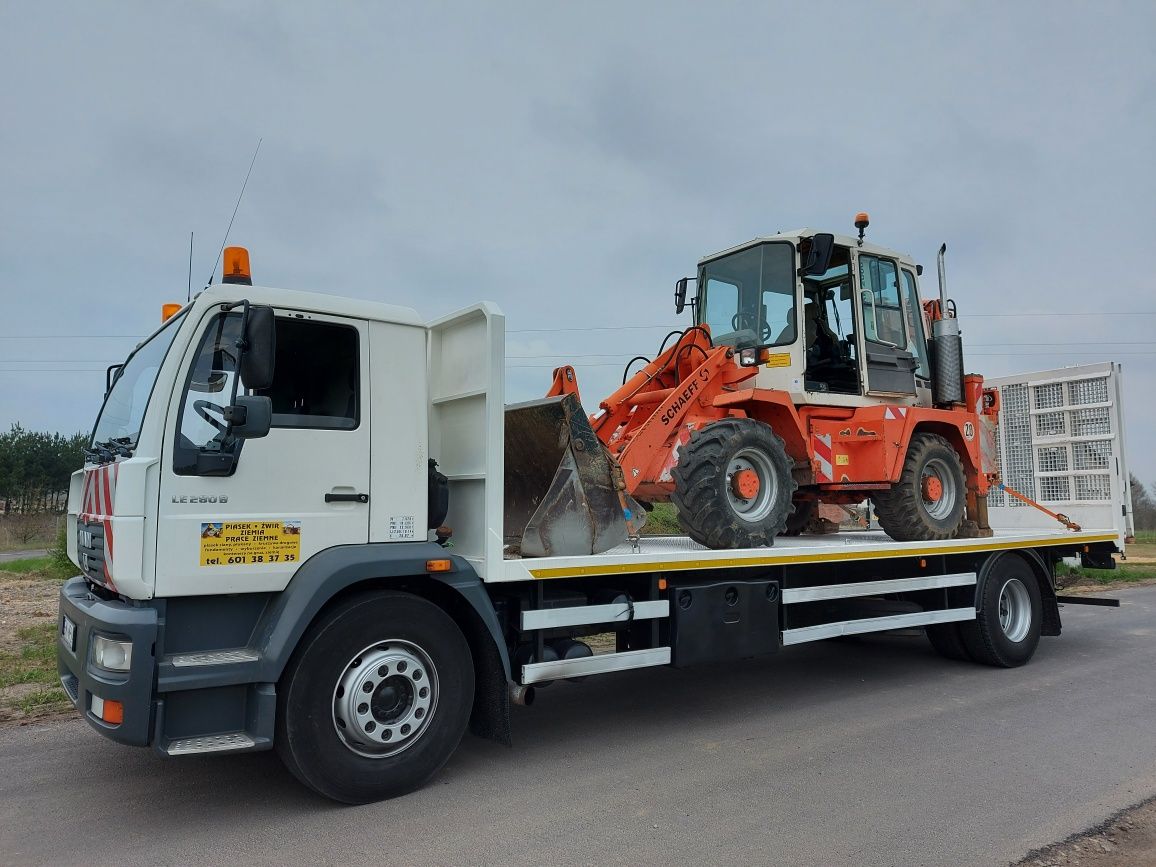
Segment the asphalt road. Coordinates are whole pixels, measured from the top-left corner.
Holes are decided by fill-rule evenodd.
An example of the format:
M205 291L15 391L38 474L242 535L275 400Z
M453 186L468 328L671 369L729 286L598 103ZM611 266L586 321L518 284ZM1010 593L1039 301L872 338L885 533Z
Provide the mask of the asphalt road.
M432 785L403 799L357 808L335 806L299 787L271 754L174 760L107 742L77 720L0 730L0 862L7 864L285 864L589 864L690 863L902 865L1002 865L1156 793L1156 587L1120 591L1121 610L1066 606L1064 636L1044 640L1032 664L1010 672L939 659L920 637L888 636L790 649L770 660L684 671L631 672L543 689L534 708L515 708L513 750L470 737Z
M32 550L0 552L0 563L8 561L45 556L48 552L44 549L35 549Z

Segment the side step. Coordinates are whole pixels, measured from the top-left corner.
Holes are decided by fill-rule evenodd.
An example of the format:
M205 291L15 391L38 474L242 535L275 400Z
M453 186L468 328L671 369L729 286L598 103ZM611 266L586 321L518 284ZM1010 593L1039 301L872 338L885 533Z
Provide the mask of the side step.
M671 647L645 649L529 664L522 666L522 683L526 685L550 680L670 664L671 660Z
M160 748L160 752L172 756L225 752L240 752L268 748L270 742L265 738L256 739L246 732L233 732L221 734L171 740Z
M554 628L661 618L669 616L670 608L669 600L660 600L623 603L526 610L521 613L521 627L523 631Z
M783 646L850 635L854 635L942 623L975 620L977 612L973 607L929 611L843 621L785 630L782 631L782 642Z

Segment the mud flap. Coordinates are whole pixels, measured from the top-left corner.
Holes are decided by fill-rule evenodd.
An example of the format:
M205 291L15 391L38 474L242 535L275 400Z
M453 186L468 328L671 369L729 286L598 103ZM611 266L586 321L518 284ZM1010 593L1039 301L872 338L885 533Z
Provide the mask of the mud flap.
M645 511L626 494L621 468L595 434L575 393L508 406L505 413L505 493L504 526L505 543L523 556L567 556L600 553L623 543L645 523Z

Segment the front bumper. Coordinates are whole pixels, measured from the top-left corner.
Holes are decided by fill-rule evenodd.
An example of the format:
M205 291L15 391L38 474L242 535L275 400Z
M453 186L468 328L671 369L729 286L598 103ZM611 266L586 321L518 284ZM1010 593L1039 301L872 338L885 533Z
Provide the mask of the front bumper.
M156 666L155 651L158 628L157 612L155 608L100 598L91 593L83 577L77 576L65 582L60 591L57 627L58 670L62 685L73 703L91 725L102 734L121 743L144 746L150 744L156 710L155 691ZM91 660L90 647L94 631L132 641L132 659L129 672L114 672L96 666ZM123 722L114 725L107 723L92 713L92 696L123 703ZM76 626L73 646L68 645L62 629L65 616Z

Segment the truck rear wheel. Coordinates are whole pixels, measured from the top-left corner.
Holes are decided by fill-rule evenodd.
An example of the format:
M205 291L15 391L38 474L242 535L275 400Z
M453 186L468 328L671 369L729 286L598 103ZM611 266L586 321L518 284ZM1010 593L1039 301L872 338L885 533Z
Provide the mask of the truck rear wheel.
M999 556L986 576L976 620L961 624L960 633L969 655L977 662L1000 667L1015 667L1025 664L1035 652L1042 630L1043 605L1040 587L1033 569L1022 557L1011 555Z
M418 597L394 591L359 595L341 603L312 626L300 642L279 682L276 747L287 768L304 784L326 797L356 805L399 795L420 787L444 765L465 733L473 698L474 672L468 644L454 621L436 605Z
M873 499L880 526L895 541L936 541L954 537L962 524L966 503L966 485L962 461L950 442L936 434L920 433L912 436L899 480L888 490L875 493Z
M953 623L928 625L925 629L928 640L937 653L948 659L970 662L971 658L962 637L959 623Z
M797 485L792 476L793 461L787 453L783 441L767 425L753 419L724 419L705 426L693 432L672 473L676 485L672 496L681 526L692 539L709 548L722 549L769 546L785 527Z

